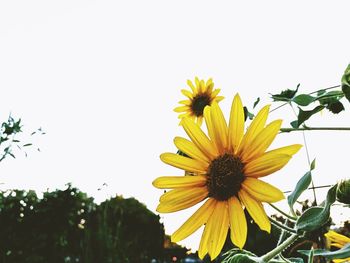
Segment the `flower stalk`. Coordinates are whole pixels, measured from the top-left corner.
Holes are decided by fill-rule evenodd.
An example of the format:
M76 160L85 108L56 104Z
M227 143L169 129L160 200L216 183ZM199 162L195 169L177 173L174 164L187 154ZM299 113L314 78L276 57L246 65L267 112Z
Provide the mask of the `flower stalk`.
M266 254L260 257L260 262L268 262L280 253L286 248L295 242L299 237L299 235L297 234L293 234L288 238L281 244Z

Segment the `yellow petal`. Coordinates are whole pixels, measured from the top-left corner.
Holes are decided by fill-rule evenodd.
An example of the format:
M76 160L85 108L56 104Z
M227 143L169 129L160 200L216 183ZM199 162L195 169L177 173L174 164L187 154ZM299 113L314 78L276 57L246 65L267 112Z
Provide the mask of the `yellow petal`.
M210 111L212 124L214 128L213 130L214 132L215 143L218 149L221 154L225 152L227 148L228 144L228 133L226 121L220 108L216 102L213 102Z
M225 98L222 96L216 96L214 100L215 101L218 103L219 102L223 100Z
M205 163L198 160L193 159L175 154L173 153L165 153L161 154L160 159L165 163L184 170L187 171L203 173L207 170L208 165Z
M211 86L209 85L213 84L212 78L209 78L206 83L206 86Z
M191 80L187 80L187 85L191 88L192 92L194 95L195 97L195 95L197 92L197 91Z
M191 101L189 100L182 100L177 103L182 104L187 106L190 106L191 105Z
M157 188L164 189L174 188L193 187L203 186L206 184L207 178L208 177L200 175L197 175L193 176L167 176L159 177L152 182L153 186Z
M204 256L208 253L208 242L211 230L210 228L211 226L207 224L205 226L204 230L202 234L198 251L198 254L199 258L203 260Z
M191 120L187 118L183 118L181 123L185 131L191 139L194 144L211 160L218 155L216 150L209 139L205 134L200 128L200 127Z
M160 203L156 210L162 213L168 213L177 211L185 209L191 207L205 199L208 195L207 187L192 187L190 188L182 188L171 190L167 192L160 197Z
M211 108L210 106L206 106L203 113L208 133L209 136L211 140L212 145L216 152L218 152L217 148L214 142L215 138L214 127L211 118L211 113L210 115Z
M199 84L200 89L199 87L199 90L202 92L200 93L204 93L206 90L206 86L204 80L201 80Z
M191 92L187 90L183 89L181 91L183 95L184 95L190 99L193 99L193 96Z
M240 146L239 144L238 154L241 154L244 150L244 149L250 145L250 144L255 138L263 129L265 125L268 116L270 105L267 105L261 109L248 128L247 131L243 137Z
M203 117L202 116L198 116L197 118L197 122L198 126L201 126L203 121Z
M247 224L246 219L243 208L242 207L239 200L234 196L227 200L229 201L228 202L229 219L230 225L230 236L231 240L235 245L241 249L242 249L245 244L247 236Z
M285 198L283 192L268 183L262 181L251 177L247 177L242 184L243 189L247 192L255 199L260 201L261 202L268 202L270 203L279 201Z
M175 137L174 139L174 143L178 149L192 158L206 163L209 165L210 160L209 159L206 155L202 153L194 143L184 138L180 137Z
M300 144L295 144L291 145L275 149L268 152L265 153L281 154L284 154L291 155L291 156L298 152L301 149L302 145Z
M215 83L211 83L208 85L207 83L207 92L210 96L211 95L213 90L214 84Z
M178 242L184 239L193 233L199 228L203 225L206 224L208 219L211 215L215 206L216 201L214 199L210 198L184 223L181 227L172 234L171 239L172 242Z
M228 134L229 144L229 148L234 150L235 153L237 153L238 147L242 139L244 132L244 112L242 102L239 95L237 94L236 94L233 101L231 108L230 118L229 125Z
M292 156L285 154L266 153L254 160L249 162L250 163L245 164L244 170L244 174L247 176L256 177L260 177L268 175L273 173L279 170L285 166L288 163Z
M186 113L179 114L178 118L181 119L184 117L187 117L191 115L191 113L190 112L186 112Z
M212 226L209 228L211 229L209 238L208 243L208 250L211 260L214 260L220 253L222 249L226 239L228 231L229 225L229 221L228 210L226 201L217 202L217 203L213 212L209 219L207 224Z
M262 230L266 231L270 234L271 226L271 225L262 205L261 202L257 201L246 192L245 190L241 189L238 193L240 199L248 211L250 215L255 222L260 228Z
M246 147L245 148L241 155L242 162L246 162L254 158L256 158L262 155L272 143L279 131L282 124L282 120L277 120L272 122L263 129L250 144Z
M180 106L175 108L174 107L174 111L178 113L188 111L190 108L187 106Z
M212 98L216 97L221 90L222 89L216 89L212 92L211 96Z

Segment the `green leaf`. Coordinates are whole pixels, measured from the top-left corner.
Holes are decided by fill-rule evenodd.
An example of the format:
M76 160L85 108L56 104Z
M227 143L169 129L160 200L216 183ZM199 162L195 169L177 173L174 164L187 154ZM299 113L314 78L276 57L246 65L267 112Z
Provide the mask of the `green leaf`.
M298 128L299 127L298 122L298 120L294 120L296 121L293 121L289 124L294 128Z
M313 263L314 253L314 249L311 249L309 252L308 259L308 263Z
M252 259L257 257L256 256L256 255L251 252L247 250L242 249L234 248L223 254L224 259L223 259L222 263L243 262L248 262L246 263L254 262L258 262Z
M326 90L322 89L317 91L317 95L318 97L326 93Z
M350 257L350 243L348 243L342 248L338 250L334 251L330 251L322 249L318 249L314 250L314 256L322 256L330 260L335 259L342 259ZM310 251L311 250L298 250L298 252L305 255L309 255Z
M342 111L346 109L344 108L343 104L339 101L336 101L338 102L331 103L326 107L328 110L335 114L337 114Z
M317 113L326 107L322 105L320 105L311 110L307 111L302 110L299 106L299 111L298 118L297 122L293 122L290 124L292 125L292 123L296 126L292 126L294 128L297 128L307 120L313 115Z
M28 144L24 144L23 147L27 147L32 145L32 143L26 143Z
M227 261L225 262L230 263L254 263L259 262L258 259L259 258L252 258L252 257L245 254L236 254Z
M317 99L321 105L328 105L328 104L336 102L340 100L344 95L342 91L338 90L334 90L317 97Z
M258 97L254 103L253 106L253 110L255 108L260 101L260 97Z
M310 170L314 170L316 165L316 157L312 162L310 166Z
M317 207L312 207L306 210L298 219L296 223L296 229L299 231L312 231L317 229L323 226L329 220L330 214L330 209L331 205L335 202L336 198L336 193L337 185L335 185L329 189L327 195L327 197L325 201L324 207L316 206Z
M350 102L350 86L342 85L342 90L347 100Z
M298 84L296 89L294 90L288 89L283 91L279 94L271 94L273 100L276 101L289 101L294 97L297 92L299 88L300 84Z
M293 263L304 263L304 260L301 258L288 258L286 259Z
M251 121L254 117L254 114L250 113L247 107L245 106L243 107L244 111L244 115L245 121L246 121L248 117Z
M314 102L316 98L310 95L305 94L301 94L297 96L292 99L292 101L301 106L307 106L313 102Z
M341 80L341 84L342 90L347 100L350 102L350 64L349 64L346 69L343 75Z
M295 188L293 191L287 198L290 209L293 211L293 206L299 197L309 186L311 182L311 173L309 170L297 183Z

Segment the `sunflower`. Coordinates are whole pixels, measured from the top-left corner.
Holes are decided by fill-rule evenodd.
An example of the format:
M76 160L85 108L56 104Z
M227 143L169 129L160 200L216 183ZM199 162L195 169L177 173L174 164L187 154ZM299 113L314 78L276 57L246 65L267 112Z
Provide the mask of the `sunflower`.
M334 231L330 230L325 235L330 246L332 247L341 248L345 246L346 244L350 243L350 238L340 234ZM336 263L349 262L350 262L350 256L349 258L337 259L333 259L332 261Z
M215 102L204 108L204 117L208 132L208 137L191 118L183 118L181 124L192 141L179 137L174 138L174 143L179 150L185 153L188 157L170 153L164 153L159 157L165 163L193 173L193 176L167 176L159 177L152 182L154 186L161 189L172 189L161 196L157 211L163 213L170 213L191 207L204 200L202 205L171 237L173 242L181 241L196 231L203 225L205 226L201 239L198 252L201 259L208 253L212 260L218 256L224 244L229 228L231 241L240 248L244 246L247 234L247 224L244 211L246 209L260 229L270 232L271 228L270 222L262 206L262 202L277 202L285 197L279 189L259 179L282 168L302 146L297 144L288 146L265 152L278 133L281 125L282 120L276 120L265 126L269 111L269 105L262 108L244 135L244 112L241 100L237 93L233 101L228 126L219 105Z
M203 120L203 116L204 108L209 105L210 106L214 102L219 102L225 97L221 96L217 96L220 91L220 89L213 90L214 84L211 78L208 81L200 80L196 76L195 81L195 86L189 79L187 82L188 86L191 88L192 94L189 90L181 89L182 94L186 96L189 99L185 100L179 101L180 106L175 108L174 111L180 113L179 116L180 119L184 117L189 117L193 119L201 126Z

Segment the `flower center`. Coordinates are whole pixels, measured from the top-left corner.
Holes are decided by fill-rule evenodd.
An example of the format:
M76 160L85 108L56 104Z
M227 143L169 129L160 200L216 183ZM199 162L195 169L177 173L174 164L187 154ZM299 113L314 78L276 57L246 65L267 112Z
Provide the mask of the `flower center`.
M197 116L202 116L205 106L210 105L211 99L211 98L208 94L204 93L205 94L199 94L192 99L191 109L193 113Z
M245 177L243 171L244 166L240 159L237 157L227 153L213 160L210 165L208 171L207 187L209 192L209 196L214 198L220 201L228 200L231 196L236 196L241 187L241 183L244 181Z

